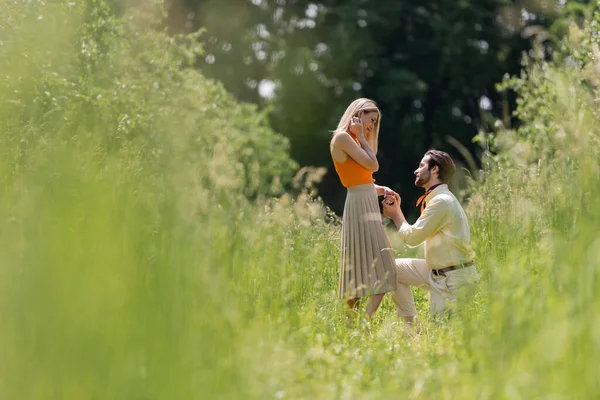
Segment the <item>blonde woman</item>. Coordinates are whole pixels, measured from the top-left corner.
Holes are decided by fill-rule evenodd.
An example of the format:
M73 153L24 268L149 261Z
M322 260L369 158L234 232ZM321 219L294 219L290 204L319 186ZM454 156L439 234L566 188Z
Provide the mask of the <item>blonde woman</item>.
M338 292L339 297L347 300L348 306L353 310L358 310L361 298L369 296L365 311L370 318L379 306L385 293L395 291L397 287L394 257L384 230L377 197L394 193L387 187L374 184L373 173L380 169L376 156L381 114L375 102L365 98L355 100L349 105L341 119L330 143L330 150L335 168L343 186L348 189L343 214ZM411 290L405 286L402 290Z

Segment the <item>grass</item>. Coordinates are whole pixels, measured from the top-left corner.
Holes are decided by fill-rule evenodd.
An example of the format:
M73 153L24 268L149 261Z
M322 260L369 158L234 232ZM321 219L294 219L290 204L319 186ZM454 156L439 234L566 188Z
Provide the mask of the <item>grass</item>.
M346 324L343 304L336 298L339 226L329 220L321 205L304 195L249 199L235 186L216 187L202 172L211 165L230 166L235 155L213 151L191 158L181 137L174 134L146 140L144 134L156 134L151 122L131 136L114 137L114 124L98 124L90 131L90 108L83 107L59 114L69 119L49 118L48 109L29 101L29 85L39 79L32 67L15 104L15 82L0 87L3 106L0 121L0 399L148 399L255 398L378 399L392 396L417 399L596 398L600 376L596 367L600 354L599 260L600 184L597 151L598 125L588 90L568 74L552 75L554 96L548 95L546 107L566 136L542 164L521 161L515 151L530 142L521 138L500 152L510 161L488 163L483 180L474 184L468 209L482 279L474 300L463 305L454 318L442 322L430 321L424 293L416 291L422 325L418 331L407 331L387 298L371 324ZM181 126L179 121L156 117L160 127ZM124 110L115 107L106 119L118 121ZM397 245L398 256L407 256L406 250Z

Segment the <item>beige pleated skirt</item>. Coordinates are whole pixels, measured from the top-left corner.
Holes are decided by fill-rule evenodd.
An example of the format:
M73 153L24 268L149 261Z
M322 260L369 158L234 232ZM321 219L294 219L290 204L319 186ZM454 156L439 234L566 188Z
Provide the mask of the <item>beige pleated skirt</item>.
M373 184L365 184L348 188L345 204L342 224L341 247L338 293L338 297L348 299L389 292L396 289L396 279L395 262L388 238L385 234L379 209L377 193Z

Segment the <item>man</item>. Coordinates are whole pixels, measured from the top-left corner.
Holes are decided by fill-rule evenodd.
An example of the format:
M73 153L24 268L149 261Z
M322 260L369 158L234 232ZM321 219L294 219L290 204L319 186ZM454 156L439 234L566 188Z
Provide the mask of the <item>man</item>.
M392 219L399 229L399 235L403 242L411 248L424 243L425 259L396 259L397 282L401 284L393 296L398 314L410 323L417 314L411 290L403 290L404 285L416 286L430 290L430 307L432 315L443 315L448 307L448 302L455 300L459 289L479 279L473 262L474 254L470 246L470 231L465 213L457 199L449 190L447 184L454 174L456 169L454 162L446 152L431 150L426 153L415 172L416 177L415 185L426 190L425 194L418 199L417 206L421 205L421 214L414 225L408 224L400 208L401 198L397 193L388 193L383 200L384 215Z

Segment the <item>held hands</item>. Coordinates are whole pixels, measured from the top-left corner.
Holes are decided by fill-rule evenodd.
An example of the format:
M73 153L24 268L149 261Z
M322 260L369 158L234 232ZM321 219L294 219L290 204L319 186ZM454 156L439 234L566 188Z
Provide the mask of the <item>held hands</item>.
M393 195L396 193L388 187L384 186L383 189L383 195L384 199L391 196L393 201Z
M383 208L383 212L386 217L393 219L395 215L397 215L400 211L401 198L398 193L395 192L388 188L384 189L384 198L382 202Z
M384 190L383 199L382 203L388 205L392 205L396 202L398 207L399 207L401 203L401 198L398 193L397 193L390 189L386 187Z

